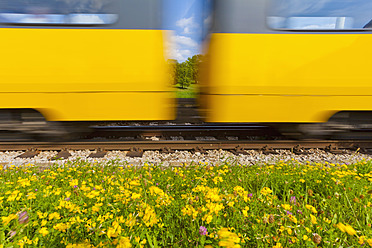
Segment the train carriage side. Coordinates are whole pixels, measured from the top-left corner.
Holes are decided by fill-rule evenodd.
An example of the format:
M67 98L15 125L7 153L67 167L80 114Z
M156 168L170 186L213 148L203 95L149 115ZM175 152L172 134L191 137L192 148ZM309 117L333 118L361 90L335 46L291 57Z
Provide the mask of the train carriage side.
M0 0L0 7L0 45L1 49L0 72L0 108L2 112L33 109L40 113L49 121L72 121L167 120L174 119L173 96L168 77L168 70L164 56L164 39L166 31L162 30L162 0L113 0L85 1L43 0L35 2L23 0Z
M372 17L372 2L364 0L351 1L335 0L320 1L304 0L214 0L214 22L207 55L206 69L201 88L201 106L207 122L291 123L323 123L337 116L347 119L351 116L371 121L372 99L372 74L370 70L372 63L372 48L372 30L367 26Z

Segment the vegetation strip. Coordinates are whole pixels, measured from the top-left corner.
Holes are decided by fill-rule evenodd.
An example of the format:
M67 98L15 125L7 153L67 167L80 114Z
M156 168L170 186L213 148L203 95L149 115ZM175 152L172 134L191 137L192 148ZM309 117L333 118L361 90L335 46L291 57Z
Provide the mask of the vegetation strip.
M139 167L114 162L108 166L80 161L71 162L61 166L53 166L45 170L32 165L20 167L13 166L1 169L0 176L1 208L0 239L1 247L187 247L347 247L363 245L372 246L371 212L372 208L372 162L362 161L354 164L302 163L295 160L278 162L274 165L264 164L246 165L226 162L220 166L212 166L207 163L190 164L176 168L168 168L145 163Z

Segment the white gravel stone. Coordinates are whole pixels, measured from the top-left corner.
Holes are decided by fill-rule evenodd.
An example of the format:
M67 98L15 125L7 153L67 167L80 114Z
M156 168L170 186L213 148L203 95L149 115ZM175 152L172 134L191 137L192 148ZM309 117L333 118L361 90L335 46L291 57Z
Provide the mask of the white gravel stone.
M16 157L24 152L0 152L0 164L4 166L13 165L35 164L36 165L63 165L68 162L73 162L78 160L93 163L100 163L109 165L118 164L123 165L128 164L138 166L148 163L156 165L170 166L195 165L199 164L206 165L220 165L224 163L250 165L256 164L260 165L269 164L274 164L281 161L285 162L293 160L304 163L310 162L311 163L330 163L349 164L364 160L368 161L372 159L372 156L358 153L342 154L337 155L326 152L322 150L314 149L310 155L296 155L287 150L276 150L278 154L265 155L258 151L252 150L247 151L247 155L235 155L227 151L219 150L211 150L204 154L198 152L194 153L186 151L178 151L168 154L163 154L158 151L146 151L142 157L136 158L127 157L125 151L111 151L103 158L87 158L92 151L86 150L69 151L72 156L67 159L64 159L55 161L51 159L58 154L56 151L46 151L39 153L36 157L24 159Z

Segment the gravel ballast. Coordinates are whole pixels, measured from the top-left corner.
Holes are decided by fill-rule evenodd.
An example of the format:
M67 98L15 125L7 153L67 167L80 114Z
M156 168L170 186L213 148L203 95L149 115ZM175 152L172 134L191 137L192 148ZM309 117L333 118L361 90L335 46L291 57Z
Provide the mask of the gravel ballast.
M178 166L194 164L200 164L219 165L227 162L232 163L236 163L244 165L263 164L274 164L281 161L295 160L302 163L330 163L349 164L358 162L363 160L368 161L372 159L371 155L362 154L357 152L346 154L334 154L326 152L322 150L310 150L311 153L306 155L297 155L287 150L276 150L278 154L263 155L261 151L249 150L246 155L235 155L228 151L220 150L212 150L208 151L204 154L198 152L194 153L187 151L175 151L174 153L164 154L157 151L145 151L142 157L135 158L127 157L126 152L120 151L111 151L103 158L88 158L92 151L86 150L69 151L72 156L67 159L57 160L53 160L53 157L57 155L57 151L46 151L39 153L35 158L16 158L24 152L0 152L0 164L6 167L9 165L15 165L17 166L26 164L43 165L63 165L68 162L72 162L78 160L94 163L124 165L128 164L131 165L140 166L147 162L155 165L170 166Z

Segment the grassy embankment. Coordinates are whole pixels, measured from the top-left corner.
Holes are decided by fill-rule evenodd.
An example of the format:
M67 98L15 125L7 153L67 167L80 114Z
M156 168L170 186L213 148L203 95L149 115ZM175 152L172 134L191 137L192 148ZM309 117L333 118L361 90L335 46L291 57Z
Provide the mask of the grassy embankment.
M187 88L183 89L180 87L175 87L176 91L176 98L195 98L198 90L198 86L196 84L192 84Z
M339 164L301 164L293 160L273 165L258 164L249 166L226 162L223 166L216 167L201 163L176 168L147 165L140 168L114 162L107 166L79 161L68 164L63 168L55 166L43 171L35 166L15 167L0 170L0 217L0 247L186 247L326 247L372 247L371 215L372 211L372 163L363 161L353 165Z

